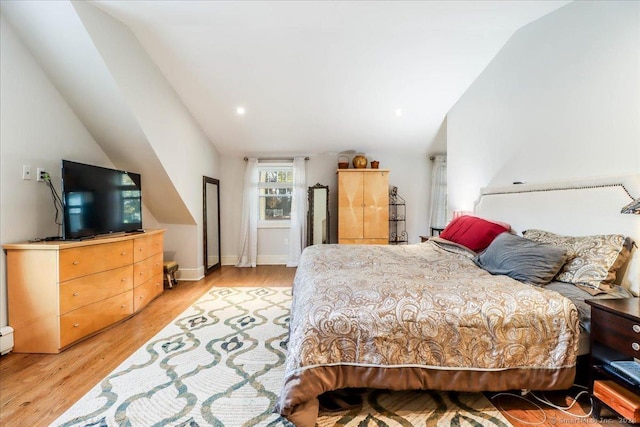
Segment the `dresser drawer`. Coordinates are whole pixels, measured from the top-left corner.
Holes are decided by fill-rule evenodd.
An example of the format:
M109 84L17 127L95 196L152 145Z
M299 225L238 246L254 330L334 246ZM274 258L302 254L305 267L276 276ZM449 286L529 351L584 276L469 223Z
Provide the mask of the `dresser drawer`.
M133 265L134 288L142 284L147 281L151 278L158 274L162 274L163 270L163 255L164 254L160 253L137 263Z
M163 276L161 272L138 287L134 288L133 303L135 313L144 307L157 296L163 292Z
M614 348L619 352L630 357L640 358L640 322L619 316L600 309L592 309L592 318L591 316L592 329L591 333L592 339L606 346ZM592 326L597 324L597 328Z
M157 254L162 253L163 249L163 234L156 234L134 240L134 258L133 262L138 262Z
M89 275L67 281L60 284L60 314L64 314L68 312L89 304L114 296L133 289L133 266L130 265L120 268L104 272Z
M133 263L133 241L124 241L86 246L79 247L61 250L59 257L60 268L59 271L59 281L62 282L72 279L95 273L113 269Z
M64 347L80 339L115 323L127 317L133 313L132 300L133 291L129 291L83 307L60 316L60 348Z

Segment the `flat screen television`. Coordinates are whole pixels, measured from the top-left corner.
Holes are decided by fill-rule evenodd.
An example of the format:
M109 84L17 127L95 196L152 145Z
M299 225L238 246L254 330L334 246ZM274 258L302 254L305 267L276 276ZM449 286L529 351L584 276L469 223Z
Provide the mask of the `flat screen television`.
M141 178L140 174L119 170L85 164L62 159L63 239L70 240L90 238L98 235L138 231L142 229L142 219Z

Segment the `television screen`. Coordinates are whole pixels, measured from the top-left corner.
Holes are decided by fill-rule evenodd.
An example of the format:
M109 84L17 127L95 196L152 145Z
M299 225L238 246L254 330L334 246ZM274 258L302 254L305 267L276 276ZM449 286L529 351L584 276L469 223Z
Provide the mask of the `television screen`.
M64 217L63 224L63 236L64 240L86 238L102 234L136 231L142 229L141 188L141 178L139 174L63 160L62 165L62 185Z

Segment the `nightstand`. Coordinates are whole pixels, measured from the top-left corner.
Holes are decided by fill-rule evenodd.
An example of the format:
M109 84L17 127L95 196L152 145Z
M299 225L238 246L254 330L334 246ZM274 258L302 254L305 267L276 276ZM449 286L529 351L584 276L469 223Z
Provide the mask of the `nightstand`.
M627 298L623 299L606 299L590 300L584 301L591 306L591 330L590 334L591 354L589 388L594 400L594 416L599 417L603 405L611 409L622 416L635 423L640 422L640 381L636 381L614 371L610 365L611 361L640 359L640 298Z
M439 236L444 229L445 228L437 227L432 227L430 228L431 232L431 236Z
M431 235L429 236L420 235L421 242L426 242L430 237L439 236L440 234L444 229L445 228L431 227L430 229Z

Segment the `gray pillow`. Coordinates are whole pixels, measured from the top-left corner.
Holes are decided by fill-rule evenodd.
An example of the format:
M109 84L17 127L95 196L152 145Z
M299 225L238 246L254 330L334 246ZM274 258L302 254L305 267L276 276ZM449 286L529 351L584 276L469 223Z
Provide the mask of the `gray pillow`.
M522 282L542 287L551 281L567 260L567 252L564 248L548 244L536 242L510 233L501 233L493 241L481 254L474 258L474 263L492 274L505 275Z

